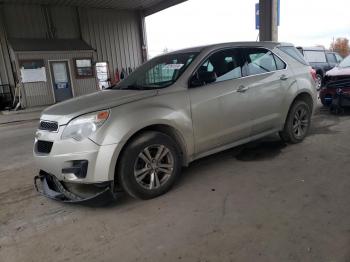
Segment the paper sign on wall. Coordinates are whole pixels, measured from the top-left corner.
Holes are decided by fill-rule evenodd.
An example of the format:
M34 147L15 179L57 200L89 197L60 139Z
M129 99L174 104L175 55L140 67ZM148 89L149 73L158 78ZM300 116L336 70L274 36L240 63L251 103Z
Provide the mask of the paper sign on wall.
M46 71L45 67L38 68L34 69L25 69L23 66L21 69L21 73L22 81L23 83L40 82L46 82L47 80L46 75Z

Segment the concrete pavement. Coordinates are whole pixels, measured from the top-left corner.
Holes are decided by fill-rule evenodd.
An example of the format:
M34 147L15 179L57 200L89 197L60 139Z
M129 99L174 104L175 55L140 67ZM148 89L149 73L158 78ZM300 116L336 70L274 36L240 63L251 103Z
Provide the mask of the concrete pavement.
M97 208L62 204L44 198L35 192L32 184L33 176L37 173L31 155L33 137L37 122L23 122L0 126L0 180L0 260L5 262L20 261L153 261L257 261L350 262L350 200L349 196L350 116L334 116L322 109L314 118L311 133L302 144L285 146L277 137L270 137L237 149L233 149L196 161L183 171L182 177L173 190L161 197L147 201L139 201L123 195L112 206Z
M41 112L47 107L33 107L35 108L31 108L17 111L0 111L0 125L19 122L30 121L39 120L40 118Z

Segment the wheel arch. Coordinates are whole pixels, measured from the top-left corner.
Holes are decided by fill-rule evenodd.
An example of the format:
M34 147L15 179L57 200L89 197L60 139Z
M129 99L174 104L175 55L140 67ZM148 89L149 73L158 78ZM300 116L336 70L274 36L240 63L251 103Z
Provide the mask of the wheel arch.
M301 92L297 94L290 104L286 116L285 114L284 120L283 127L285 123L292 107L295 102L299 100L303 100L304 101L310 106L311 112L312 113L313 113L314 107L314 101L311 94L309 92L305 91L301 91Z
M183 166L187 166L189 162L188 150L186 144L185 140L179 131L174 127L170 125L166 124L151 124L140 129L135 132L129 137L128 138L122 146L120 151L115 162L115 170L114 174L115 182L117 178L118 166L119 166L121 157L127 147L135 138L148 131L154 131L162 133L167 135L173 139L177 145L180 151L182 163L180 164Z

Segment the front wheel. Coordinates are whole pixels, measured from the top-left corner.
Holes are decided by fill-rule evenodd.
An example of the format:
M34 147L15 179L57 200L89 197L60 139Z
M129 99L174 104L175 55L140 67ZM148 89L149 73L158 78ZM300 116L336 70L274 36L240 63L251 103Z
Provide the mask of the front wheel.
M150 199L163 194L170 190L180 173L181 169L180 153L178 147L171 137L163 133L150 131L142 134L134 139L126 148L123 153L121 159L118 169L118 180L121 184L122 188L130 195L136 198L143 199Z
M280 133L281 138L286 142L295 143L299 143L304 140L304 139L308 133L310 127L311 121L311 110L309 105L305 101L301 100L297 100L292 106L288 114L286 122L284 128Z

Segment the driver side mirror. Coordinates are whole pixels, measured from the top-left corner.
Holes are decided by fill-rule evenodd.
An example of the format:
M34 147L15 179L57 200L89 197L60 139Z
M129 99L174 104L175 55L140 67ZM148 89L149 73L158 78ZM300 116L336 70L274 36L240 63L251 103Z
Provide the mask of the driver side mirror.
M190 87L196 87L203 86L203 85L215 82L217 78L217 76L215 72L198 72L191 78L190 83Z

